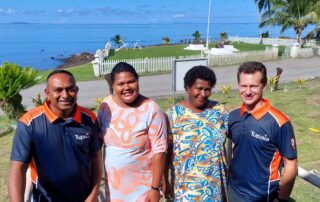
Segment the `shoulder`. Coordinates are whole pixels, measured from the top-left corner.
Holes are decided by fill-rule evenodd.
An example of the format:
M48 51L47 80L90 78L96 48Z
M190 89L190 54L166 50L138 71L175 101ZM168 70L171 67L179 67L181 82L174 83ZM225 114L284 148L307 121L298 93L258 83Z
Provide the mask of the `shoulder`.
M21 122L22 122L28 126L32 123L31 122L35 120L35 119L43 114L44 114L44 110L43 106L39 106L39 107L33 109L25 113L19 120Z
M221 112L221 113L225 113L227 112L225 106L225 105L213 100L209 100L209 103L208 108L213 110L217 110Z
M88 118L94 123L96 120L96 116L94 112L84 107L78 105L78 110L80 110L81 114L87 118Z
M241 106L237 106L239 107L236 107L231 110L230 110L229 114L232 115L240 115L241 111Z
M273 117L280 127L289 121L289 120L286 115L279 110L271 106L270 111L269 109L269 114Z

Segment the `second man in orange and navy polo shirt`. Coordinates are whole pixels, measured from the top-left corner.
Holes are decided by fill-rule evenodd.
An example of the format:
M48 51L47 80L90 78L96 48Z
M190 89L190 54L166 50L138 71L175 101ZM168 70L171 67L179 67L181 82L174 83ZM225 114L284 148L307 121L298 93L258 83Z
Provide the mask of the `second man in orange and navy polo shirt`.
M240 95L243 101L243 106L230 112L228 124L229 132L228 137L233 141L233 156L231 161L230 180L230 184L228 188L228 198L230 202L255 201L287 201L292 190L297 172L297 153L294 133L291 123L285 115L270 105L269 101L263 98L263 93L267 83L267 74L265 66L259 62L248 62L240 65L237 76ZM280 181L281 170L284 165L284 170Z

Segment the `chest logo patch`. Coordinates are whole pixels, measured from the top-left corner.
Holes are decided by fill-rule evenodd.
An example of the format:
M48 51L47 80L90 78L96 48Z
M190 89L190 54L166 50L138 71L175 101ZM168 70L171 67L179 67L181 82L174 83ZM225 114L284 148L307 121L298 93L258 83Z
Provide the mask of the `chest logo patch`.
M81 140L81 141L86 139L90 139L90 137L88 133L87 133L83 135L80 135L76 134L75 136L76 140Z
M269 142L269 139L265 133L265 135L261 135L253 131L251 131L251 136L255 138L260 140Z

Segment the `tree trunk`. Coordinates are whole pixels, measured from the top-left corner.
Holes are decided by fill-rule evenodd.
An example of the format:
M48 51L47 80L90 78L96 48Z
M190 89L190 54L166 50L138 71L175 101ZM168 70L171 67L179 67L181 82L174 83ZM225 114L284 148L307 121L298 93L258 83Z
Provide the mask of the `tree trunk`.
M25 110L22 104L21 105L22 99L22 98L20 94L18 94L13 97L5 100L2 100L0 103L0 107L2 110L6 115L9 119L14 120L18 120L25 112Z

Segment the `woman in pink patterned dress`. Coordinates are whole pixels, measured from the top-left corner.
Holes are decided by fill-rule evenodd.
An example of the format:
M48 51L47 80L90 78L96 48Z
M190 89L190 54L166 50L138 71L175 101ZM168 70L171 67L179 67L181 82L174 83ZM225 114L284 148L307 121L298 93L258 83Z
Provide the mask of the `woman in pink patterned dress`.
M165 159L165 153L167 148L166 135L166 123L164 114L158 105L152 100L139 94L139 90L138 75L133 67L129 63L120 62L111 71L110 77L114 93L106 98L101 105L98 114L99 129L105 145L105 151L104 160L106 179L106 201L159 201L160 197L159 189L164 169Z

